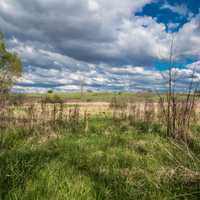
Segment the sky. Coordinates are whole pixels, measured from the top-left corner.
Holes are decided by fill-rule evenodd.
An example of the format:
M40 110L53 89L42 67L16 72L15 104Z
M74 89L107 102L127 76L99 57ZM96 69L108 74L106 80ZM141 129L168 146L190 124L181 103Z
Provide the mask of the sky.
M49 90L58 91L76 91L80 90L80 84L84 82L84 88L88 90L97 91L129 91L162 90L165 86L165 81L161 74L165 74L169 64L170 46L173 37L174 44L173 49L174 67L178 73L178 82L177 87L182 91L190 80L194 65L197 72L196 79L200 78L200 0L114 0L110 1L106 0L0 0L0 31L4 33L8 49L18 54L21 58L23 62L23 73L21 77L13 88L13 91L20 92L44 92Z

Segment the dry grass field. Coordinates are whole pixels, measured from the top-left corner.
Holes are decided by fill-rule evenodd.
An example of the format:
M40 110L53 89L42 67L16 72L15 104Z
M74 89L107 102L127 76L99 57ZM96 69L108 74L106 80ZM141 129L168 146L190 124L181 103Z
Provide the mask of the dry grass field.
M157 97L138 94L112 94L107 94L108 100L105 94L92 94L95 98L84 96L84 100L73 98L63 99L63 95L57 96L47 94L35 97L31 96L10 98L0 110L0 193L0 200L56 200L72 199L77 200L147 200L190 199L198 200L200 196L200 130L199 105L198 100L191 115L190 137L187 143L178 137L173 138L166 135L166 122L161 105L158 101Z

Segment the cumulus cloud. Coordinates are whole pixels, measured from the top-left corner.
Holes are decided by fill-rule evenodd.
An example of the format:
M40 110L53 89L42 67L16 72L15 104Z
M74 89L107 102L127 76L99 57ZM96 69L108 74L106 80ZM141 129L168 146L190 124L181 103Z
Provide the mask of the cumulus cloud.
M165 36L164 25L158 24L151 18L139 18L134 16L134 12L138 11L146 4L153 0L135 0L137 1L128 0L122 1L116 0L115 3L105 0L83 0L75 1L69 0L65 1L57 0L36 0L29 2L22 0L2 0L0 3L0 27L8 36L11 32L15 37L24 42L28 42L36 45L41 44L48 49L50 48L54 51L69 56L78 60L96 63L104 62L117 63L125 62L130 63L135 62L135 64L152 64L152 59L157 58L157 54L158 48L165 49L162 38ZM142 51L145 56L140 56Z
M153 60L161 58L167 58L169 38L169 36L165 31L165 25L157 22L150 17L138 17L134 16L134 12L138 11L146 4L152 2L152 0L139 0L135 1L129 0L122 1L116 0L115 3L104 0L86 0L75 1L69 0L65 1L57 0L36 0L29 2L22 0L2 0L0 3L0 29L4 31L9 36L10 34L15 35L16 38L24 42L28 42L37 49L39 44L39 46L66 55L75 59L95 63L106 62L115 63L123 63L141 65L151 65ZM165 4L165 6L169 7L169 4Z
M35 0L31 1L23 0L0 0L0 28L5 34L9 49L16 52L22 57L24 65L24 72L23 76L15 87L16 91L24 91L25 88L30 91L35 91L39 88L43 91L52 88L59 90L78 90L80 83L80 78L85 76L86 86L88 89L115 90L125 89L128 84L131 90L137 89L158 87L158 83L161 78L156 70L151 69L155 62L160 61L166 61L169 56L169 50L171 34L166 32L166 25L162 23L158 23L155 18L144 16L135 16L135 13L141 10L146 4L154 2L156 0L117 0L113 1L103 0ZM175 35L176 41L175 50L177 59L184 59L189 56L196 59L200 59L200 15L193 17L184 5L174 6L166 4L161 9L169 9L181 15L185 15L190 16L189 20ZM168 25L172 28L179 25L172 23Z
M182 58L185 57L193 57L199 59L200 59L200 14L199 14L193 18L183 26L175 36L176 42L175 40L176 47L175 51L176 49L177 56Z

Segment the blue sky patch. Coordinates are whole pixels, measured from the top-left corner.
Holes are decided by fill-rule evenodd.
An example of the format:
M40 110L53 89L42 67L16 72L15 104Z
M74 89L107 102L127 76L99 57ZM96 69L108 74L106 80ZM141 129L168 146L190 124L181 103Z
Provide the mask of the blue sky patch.
M200 3L200 1L196 0L159 0L152 3L145 5L142 11L136 13L137 16L150 16L155 19L159 23L164 23L166 26L166 31L170 31L175 32L179 30L185 23L189 21L192 16L194 16L199 13ZM170 27L171 24L174 24L174 27Z

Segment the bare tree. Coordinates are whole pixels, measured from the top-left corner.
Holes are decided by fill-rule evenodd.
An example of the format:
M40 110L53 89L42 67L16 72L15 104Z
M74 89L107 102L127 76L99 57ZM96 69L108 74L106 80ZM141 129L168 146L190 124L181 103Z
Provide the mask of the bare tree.
M188 144L191 135L190 130L192 119L192 113L195 112L196 99L197 95L196 91L198 90L199 82L196 78L196 66L194 66L189 77L186 77L189 79L189 83L186 84L186 88L187 88L185 93L181 95L178 91L178 70L174 66L174 45L175 41L173 36L171 42L170 47L169 66L166 73L160 73L165 83L167 83L167 90L164 95L157 91L159 97L162 110L164 118L164 124L166 128L166 132L167 136L175 138L180 139Z

